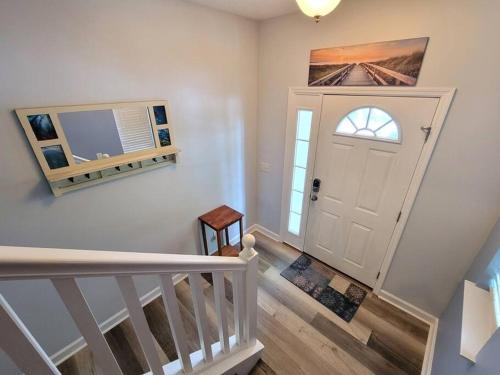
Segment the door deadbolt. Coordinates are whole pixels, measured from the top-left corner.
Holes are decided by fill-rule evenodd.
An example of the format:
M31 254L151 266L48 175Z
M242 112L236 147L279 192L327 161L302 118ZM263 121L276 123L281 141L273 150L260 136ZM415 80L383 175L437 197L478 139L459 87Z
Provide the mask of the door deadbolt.
M315 178L313 181L312 186L312 191L315 193L319 192L321 183L321 180L319 178Z
M319 178L315 178L313 181L312 186L312 190L310 199L312 200L310 201L317 201L318 199L317 193L318 193L320 189L321 181Z

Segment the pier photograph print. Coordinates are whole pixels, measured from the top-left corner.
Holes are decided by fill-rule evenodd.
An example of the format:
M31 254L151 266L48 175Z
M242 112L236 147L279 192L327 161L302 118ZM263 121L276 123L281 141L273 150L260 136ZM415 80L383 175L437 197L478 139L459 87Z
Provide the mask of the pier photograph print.
M309 86L415 86L421 68L429 37L418 38L339 47L311 50L308 82Z

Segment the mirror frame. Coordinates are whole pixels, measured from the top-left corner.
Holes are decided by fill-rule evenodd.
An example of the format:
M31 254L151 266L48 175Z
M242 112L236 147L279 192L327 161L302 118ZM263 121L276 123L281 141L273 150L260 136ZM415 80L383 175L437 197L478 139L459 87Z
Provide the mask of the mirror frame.
M61 106L29 108L16 109L15 111L28 139L40 166L56 195L58 195L54 189L54 184L60 181L74 178L78 176L105 171L110 168L117 168L121 165L126 165L147 160L155 160L162 157L166 160L167 155L177 154L179 150L175 146L175 137L172 125L172 120L168 100L154 100L152 101L124 102L115 103ZM132 152L106 158L88 161L84 163L76 164L58 115L60 113L100 110L111 110L132 107L147 108L154 139L155 147L150 149ZM33 115L49 115L54 129L57 134L57 138L39 141L27 117ZM69 166L51 169L41 149L48 146L61 146ZM168 123L157 125L154 110L155 106L164 106ZM170 145L161 147L158 131L163 129L168 129L170 137ZM138 168L144 169L148 165L140 163ZM103 178L102 172L99 178Z

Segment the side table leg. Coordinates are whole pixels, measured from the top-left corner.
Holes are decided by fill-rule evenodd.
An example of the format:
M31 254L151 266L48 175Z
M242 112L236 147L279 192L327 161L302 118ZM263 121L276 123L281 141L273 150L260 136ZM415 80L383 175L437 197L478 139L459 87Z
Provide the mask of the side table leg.
M240 251L243 250L243 246L242 241L243 234L242 219L240 219L239 222L240 239Z
M208 251L208 247L206 235L206 230L205 226L203 222L201 222L202 232L203 242L205 253L205 255L209 256Z
M221 235L219 231L216 231L217 242L218 250L218 255L220 256L222 255L221 251L222 243Z
M230 245L229 234L228 227L225 228L226 246L227 245L229 246Z

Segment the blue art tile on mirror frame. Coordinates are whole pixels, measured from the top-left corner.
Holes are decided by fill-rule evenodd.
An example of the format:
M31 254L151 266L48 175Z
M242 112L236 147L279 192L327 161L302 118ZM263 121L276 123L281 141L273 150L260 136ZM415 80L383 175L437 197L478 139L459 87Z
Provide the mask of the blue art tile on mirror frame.
M162 147L169 146L171 145L171 141L169 131L168 129L162 129L158 130L158 134L161 148Z
M27 116L28 120L35 135L38 141L57 139L58 137L49 114L38 114L36 115L31 115Z
M156 125L164 125L168 124L165 106L153 106L153 108L155 119Z
M50 169L56 169L65 167L69 166L69 164L63 150L61 145L53 145L51 146L42 147L42 152L48 164Z

